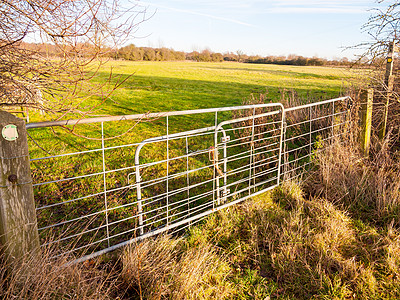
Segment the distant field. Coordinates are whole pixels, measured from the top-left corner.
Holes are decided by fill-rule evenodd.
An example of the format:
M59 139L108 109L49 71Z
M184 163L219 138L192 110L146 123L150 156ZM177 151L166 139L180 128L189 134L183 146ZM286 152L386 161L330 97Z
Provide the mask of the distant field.
M276 102L280 99L280 91L284 89L295 89L302 98L311 98L315 99L336 97L342 92L346 85L346 80L354 75L347 69L323 67L304 67L235 63L228 62L220 63L172 62L145 62L113 61L104 67L95 81L99 82L106 81L111 65L114 75L128 75L134 73L112 96L113 101L108 101L102 108L102 113L111 115L164 111L193 109L239 105L252 94L256 96L267 91L269 100Z

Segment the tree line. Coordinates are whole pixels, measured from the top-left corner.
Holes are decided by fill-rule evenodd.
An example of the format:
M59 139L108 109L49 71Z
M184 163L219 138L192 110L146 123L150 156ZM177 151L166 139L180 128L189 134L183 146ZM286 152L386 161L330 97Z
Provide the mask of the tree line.
M177 51L167 48L137 47L132 44L121 48L120 48L112 53L111 57L115 59L138 61L179 61L186 60L200 62L217 62L230 61L247 63L270 64L286 65L307 66L322 66L329 65L340 66L353 64L346 58L344 58L331 60L315 57L310 58L296 55L282 56L268 56L264 57L260 56L250 56L245 54L240 50L235 53L233 52L219 53L213 52L207 49L202 51L195 51L189 52Z
M148 47L138 47L133 44L116 49L108 49L108 51L104 51L104 55L115 60L144 61L183 61L185 60L199 62L221 62L226 61L246 63L269 64L303 66L348 66L354 63L345 58L330 60L322 58L316 57L309 58L292 54L287 56L268 56L264 57L257 55L248 56L239 50L235 52L218 53L208 50L185 52L163 47L158 48ZM59 52L56 47L48 44L25 44L25 48L34 48L43 54L51 55L56 57L65 52ZM86 45L80 45L80 55L84 57L86 52L90 52L90 46Z

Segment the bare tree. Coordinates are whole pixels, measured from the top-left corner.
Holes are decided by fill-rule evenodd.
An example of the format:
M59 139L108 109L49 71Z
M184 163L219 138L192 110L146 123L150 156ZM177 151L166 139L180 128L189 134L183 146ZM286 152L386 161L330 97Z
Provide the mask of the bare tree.
M236 53L238 58L238 62L242 62L242 59L244 55L244 52L241 50L237 50Z
M108 59L110 51L120 44L136 30L138 24L145 20L146 16L145 9L139 5L123 6L128 1L110 0L0 0L0 107L17 106L36 108L55 114L54 118L60 118L67 114L72 113L84 115L95 110L124 79L114 80L110 72L109 82L95 85L90 81L99 71ZM100 100L90 106L84 106L85 99L97 95ZM35 42L35 45L26 43L26 41Z
M393 63L399 59L395 57L395 53L398 49L400 41L400 0L393 0L389 1L381 0L376 2L383 7L374 9L367 23L363 25L363 30L368 33L371 41L358 45L364 52L360 59L370 63L372 71L369 76L370 80L369 84L374 86L374 109L373 120L375 128L380 128L380 135L384 136L386 129L396 135L400 135L400 128L399 124L400 114L400 81L399 62ZM381 5L388 4L384 7Z
M398 0L392 1L381 0L377 2L378 4L391 2L387 7L381 8L377 8L373 9L370 17L367 22L363 25L362 30L367 33L370 39L369 41L356 46L364 50L362 58L372 63L376 63L380 64L383 63L388 50L389 45L394 42L397 44L400 40L400 4Z

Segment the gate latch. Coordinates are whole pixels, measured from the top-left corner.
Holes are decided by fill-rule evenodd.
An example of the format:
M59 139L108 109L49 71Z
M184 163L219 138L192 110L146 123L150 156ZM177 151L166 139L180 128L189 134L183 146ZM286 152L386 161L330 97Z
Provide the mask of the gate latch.
M230 194L230 189L222 189L221 193L222 195L222 197L224 197Z
M227 137L221 137L221 141L222 143L226 143L226 142L230 141L230 136L225 136Z

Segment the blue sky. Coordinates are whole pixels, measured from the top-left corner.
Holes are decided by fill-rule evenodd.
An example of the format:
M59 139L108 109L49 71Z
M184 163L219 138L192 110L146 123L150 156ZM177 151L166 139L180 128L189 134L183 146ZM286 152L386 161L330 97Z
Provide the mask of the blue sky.
M249 55L258 54L263 56L270 55L285 55L294 54L311 57L316 56L330 58L344 57L353 58L354 50L343 51L344 47L351 46L367 40L367 35L362 32L361 28L371 14L371 8L387 5L390 1L379 4L373 0L329 0L325 1L307 0L193 0L146 0L132 2L147 8L147 16L153 15L150 19L140 24L134 38L128 41L138 46L165 47L186 51L209 49L215 52L235 51L240 50Z

